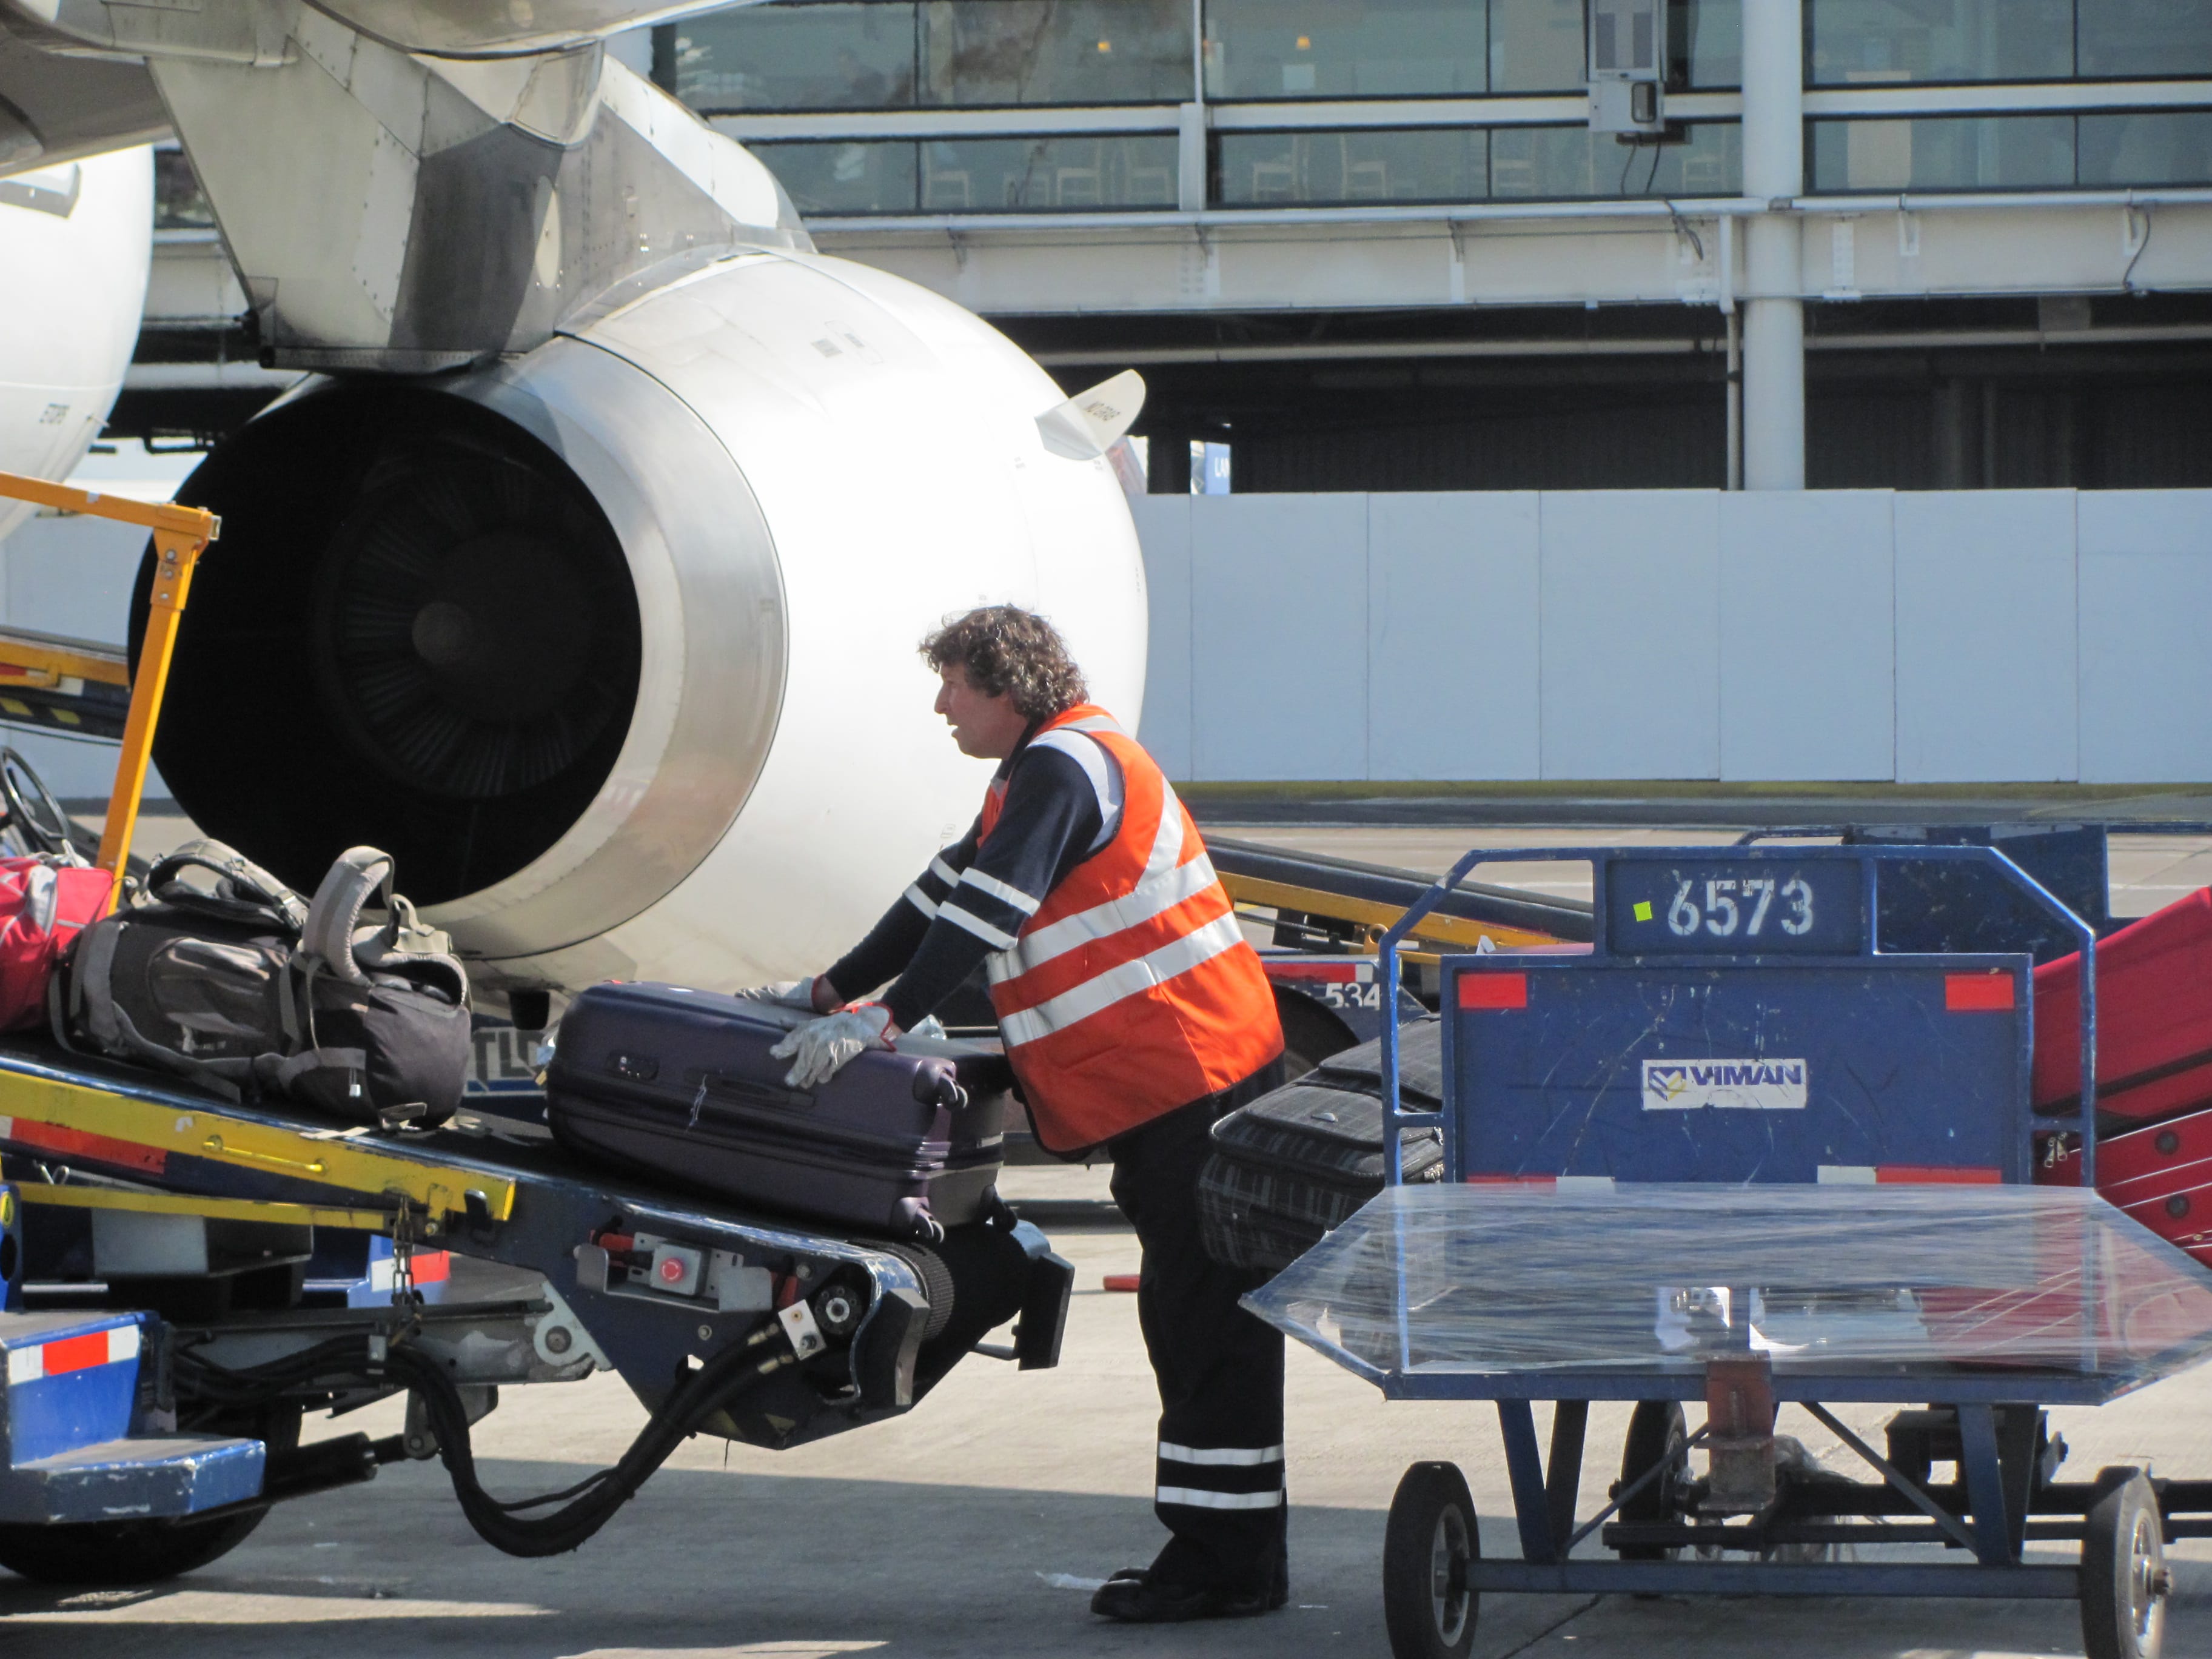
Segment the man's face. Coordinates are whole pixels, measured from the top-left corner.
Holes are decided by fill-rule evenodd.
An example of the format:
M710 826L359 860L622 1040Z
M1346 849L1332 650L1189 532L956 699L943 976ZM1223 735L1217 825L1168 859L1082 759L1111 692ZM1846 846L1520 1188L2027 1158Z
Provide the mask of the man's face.
M947 720L958 749L969 757L998 760L1012 754L1028 723L1006 695L988 695L969 684L963 667L954 663L941 671L942 684L934 710Z

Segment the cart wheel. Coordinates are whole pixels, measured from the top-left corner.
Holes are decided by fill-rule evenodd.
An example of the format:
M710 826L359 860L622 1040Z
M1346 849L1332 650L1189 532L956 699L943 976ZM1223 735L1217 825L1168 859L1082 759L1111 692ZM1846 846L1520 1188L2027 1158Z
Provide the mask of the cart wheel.
M1673 1401L1644 1401L1633 1409L1626 1439L1618 1491L1625 1490L1656 1463L1687 1443L1684 1411L1679 1402ZM1677 1465L1622 1504L1619 1512L1621 1521L1640 1524L1673 1520L1683 1512L1680 1490L1687 1478L1686 1468ZM1624 1560L1665 1560L1677 1557L1678 1548L1655 1545L1624 1545L1617 1552Z
M157 1583L209 1564L240 1544L262 1522L265 1507L210 1518L185 1517L46 1525L13 1523L0 1525L0 1566L34 1582L64 1585L132 1586Z
M2097 1484L2105 1490L2088 1512L2081 1558L2081 1608L2087 1659L2159 1659L2170 1582L2164 1559L2162 1525L2155 1494L2148 1480L2136 1469L2118 1466L2100 1471Z
M1479 1594L1468 1587L1467 1567L1480 1556L1475 1511L1464 1476L1452 1462L1437 1462L1410 1465L1393 1497L1386 1534L1383 1568L1384 1612L1394 1659L1464 1659L1472 1648L1479 1610Z

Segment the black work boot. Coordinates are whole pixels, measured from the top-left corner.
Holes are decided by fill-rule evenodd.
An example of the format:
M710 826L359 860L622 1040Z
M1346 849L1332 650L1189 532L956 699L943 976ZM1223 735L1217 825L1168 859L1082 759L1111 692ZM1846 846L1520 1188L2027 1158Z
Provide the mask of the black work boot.
M1091 1611L1114 1621L1135 1624L1182 1622L1205 1619L1251 1617L1283 1607L1287 1601L1287 1584L1284 1579L1273 1583L1267 1591L1243 1591L1176 1583L1157 1577L1148 1568L1121 1570L1094 1594Z

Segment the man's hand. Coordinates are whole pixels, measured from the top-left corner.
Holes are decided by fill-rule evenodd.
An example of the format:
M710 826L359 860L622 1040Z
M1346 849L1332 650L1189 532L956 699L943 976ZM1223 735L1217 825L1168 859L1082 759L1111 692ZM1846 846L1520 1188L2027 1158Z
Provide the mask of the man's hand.
M890 1048L899 1033L884 1004L872 1002L855 1005L794 1029L769 1051L772 1057L795 1060L785 1079L789 1087L816 1090L828 1083L842 1067L868 1048Z
M738 990L734 994L738 999L827 1013L837 1007L841 1000L826 978L817 975L791 981L778 981Z

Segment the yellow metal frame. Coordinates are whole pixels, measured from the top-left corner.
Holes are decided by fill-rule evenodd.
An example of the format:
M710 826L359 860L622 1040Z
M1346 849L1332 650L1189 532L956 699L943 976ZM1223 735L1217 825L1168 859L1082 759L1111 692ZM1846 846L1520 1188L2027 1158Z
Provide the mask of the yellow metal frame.
M1225 872L1219 879L1235 903L1293 911L1370 927L1378 933L1396 922L1404 912L1399 906ZM1485 937L1497 948L1506 949L1559 943L1556 936L1537 931L1433 914L1421 921L1416 932L1422 941L1474 950ZM1373 954L1373 940L1369 940L1368 953Z
M136 680L114 679L111 665L75 653L56 653L76 664L64 672L112 684L131 684L131 695L97 863L119 877L127 866L160 709L173 654L176 636L198 558L220 534L220 520L204 509L115 497L41 479L0 472L0 496L145 527L151 532L158 561ZM53 670L51 663L24 665Z
M0 685L56 686L72 679L128 688L131 682L127 662L122 653L97 653L15 635L0 626Z
M110 1188L22 1184L14 1190L23 1203L28 1206L181 1215L291 1226L318 1226L382 1233L391 1229L392 1212L219 1198Z
M44 1077L11 1073L6 1102L13 1125L40 1124L169 1154L193 1157L284 1176L421 1209L428 1218L422 1231L434 1237L447 1214L465 1213L469 1194L480 1194L492 1221L511 1218L517 1189L512 1179L488 1172L458 1170L405 1158L384 1148L357 1146L339 1132L322 1132L263 1123L200 1105L185 1108ZM386 1212L368 1224L381 1228L392 1219ZM359 1220L330 1224L359 1227Z

